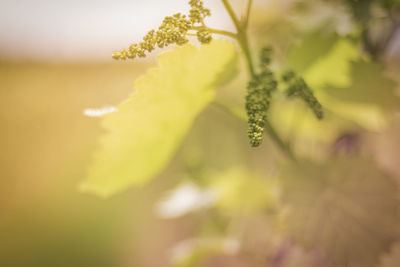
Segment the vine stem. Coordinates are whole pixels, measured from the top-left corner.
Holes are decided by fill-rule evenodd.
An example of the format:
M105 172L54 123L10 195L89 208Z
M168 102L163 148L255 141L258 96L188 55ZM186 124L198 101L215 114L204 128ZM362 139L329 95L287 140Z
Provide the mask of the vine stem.
M235 13L233 9L228 1L229 0L222 0L222 2L224 6L232 20L235 26L235 27L238 31L238 34L241 29L242 29L241 24Z
M267 119L265 127L267 130L270 136L279 146L282 150L291 160L296 161L296 158L289 144L285 142L281 139L279 135Z
M251 11L253 0L248 0L248 2L246 16L244 19L244 28L247 29L249 21L249 19Z
M251 54L249 47L246 29L244 24L241 24L233 9L228 1L229 0L221 0L234 24L237 31L236 38L237 39L240 46L241 47L246 58L246 60L251 77L255 76L255 72ZM250 9L248 12L250 13Z
M237 31L237 33L235 36L239 44L243 51L248 67L249 72L251 77L254 77L256 74L252 58L251 52L249 48L249 43L247 35L247 26L252 5L252 0L248 0L247 14L245 19L244 19L243 23L240 22L228 0L221 0L223 4L234 24ZM290 147L288 143L284 142L267 119L265 128L269 135L274 141L289 158L296 161L295 156ZM232 109L222 104L217 103L217 105L222 107L234 115L237 115L236 112L232 112ZM242 118L242 116L239 117Z

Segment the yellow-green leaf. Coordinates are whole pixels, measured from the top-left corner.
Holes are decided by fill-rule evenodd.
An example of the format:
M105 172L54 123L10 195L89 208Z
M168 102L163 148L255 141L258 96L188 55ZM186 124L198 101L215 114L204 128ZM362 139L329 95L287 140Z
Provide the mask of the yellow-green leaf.
M359 113L357 108L356 114L349 119L343 112L338 115L337 111L342 111L332 104L324 90L328 85L343 86L349 86L351 83L350 71L351 67L351 61L358 58L358 49L357 45L346 39L340 37L335 34L325 34L322 32L317 32L309 35L299 44L292 47L288 54L288 66L298 72L306 81L323 107L325 116L323 120L317 120L309 109L300 101L285 98L277 95L271 104L270 115L270 119L281 135L295 142L306 141L321 141L327 143L331 142L342 131L348 131L355 128L350 122L354 117L358 118ZM381 125L380 116L372 126ZM370 119L361 121L369 123Z
M335 45L329 54L325 57L317 61L308 69L304 73L304 77L307 82L315 92L323 107L331 111L338 116L362 126L369 130L378 131L385 127L387 123L387 115L385 111L391 111L400 107L400 98L395 94L396 84L388 77L386 77L382 66L376 63L368 62L359 58L358 45L346 39L341 39Z
M352 131L360 126L371 131L379 131L387 126L389 112L399 107L400 101L394 90L395 86L394 82L384 75L382 66L360 59L359 44L345 38L324 38L318 35L312 35L305 40L311 40L299 46L295 46L290 50L288 60L289 66L299 70L299 74L302 75L322 105L326 116L322 121L317 121L300 101L295 102L286 100L278 99L281 103L273 102L271 106L271 120L283 136L293 139L299 138L298 141L315 140L331 143L342 132ZM311 41L317 42L315 50L328 52L323 56L318 57L310 55L307 49L308 46L312 48ZM302 67L298 67L297 59L312 63Z
M150 70L134 83L134 92L129 99L118 106L118 111L104 116L102 122L106 132L100 139L100 148L95 152L93 162L89 167L87 177L81 186L82 190L91 192L103 196L108 196L125 189L134 184L141 184L148 181L163 169L169 161L198 114L214 99L216 86L222 83L221 77L229 78L235 68L236 51L232 43L222 40L214 40L208 45L203 45L199 48L189 44L182 47L176 47L173 51L165 53L159 56L159 66Z

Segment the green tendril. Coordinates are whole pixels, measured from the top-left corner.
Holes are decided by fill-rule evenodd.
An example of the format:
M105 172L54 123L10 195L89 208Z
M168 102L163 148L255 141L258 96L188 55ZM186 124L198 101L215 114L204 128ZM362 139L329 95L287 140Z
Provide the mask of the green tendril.
M309 107L313 112L318 119L323 119L324 113L321 105L316 97L315 97L313 92L304 80L303 78L299 77L292 71L285 72L282 77L282 80L287 84L287 88L286 93L288 97L297 97L303 99Z
M188 42L189 30L194 30L197 25L196 34L199 41L204 44L211 42L212 38L211 34L204 25L204 19L211 15L210 9L204 8L202 0L191 0L189 3L191 9L188 16L179 13L165 17L161 25L157 31L151 30L146 34L141 42L130 45L128 49L124 49L118 52L114 52L112 55L113 58L119 60L133 59L137 57L145 57L147 52L152 52L156 47L163 48L173 44L182 45Z

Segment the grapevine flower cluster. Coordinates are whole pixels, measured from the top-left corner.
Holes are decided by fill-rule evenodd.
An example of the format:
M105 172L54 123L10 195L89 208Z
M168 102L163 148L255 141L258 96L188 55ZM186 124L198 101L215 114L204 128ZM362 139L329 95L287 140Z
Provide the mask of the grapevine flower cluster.
M204 23L205 18L211 15L210 10L204 7L202 0L190 0L189 4L191 8L188 16L179 13L165 17L161 25L156 32L154 29L149 31L140 43L131 44L128 49L124 49L118 52L114 52L112 56L115 59L125 60L126 58L133 59L137 57L145 57L147 52L151 52L157 47L162 48L172 44L182 45L188 42L187 35L194 35L188 31L194 30L199 41L204 44L209 43L212 39L211 33L208 30Z
M292 71L287 71L289 72L284 73L282 78L284 82L288 85L286 92L288 97L297 97L303 99L313 112L318 119L323 119L324 115L323 110L321 105L303 78L299 77Z
M245 105L248 117L248 122L249 126L248 133L249 140L252 147L257 147L262 143L264 130L267 122L267 112L270 105L271 93L277 89L277 82L273 73L270 69L271 55L272 51L270 47L266 47L261 50L260 57L260 72L254 75L248 84L246 100Z
M261 51L259 59L260 63L260 72L253 75L249 83L248 82L246 101L245 105L248 117L248 135L251 147L257 147L262 143L264 130L268 122L267 119L267 113L270 106L271 96L273 92L277 89L278 83L270 67L272 51L271 47L264 47ZM282 80L287 86L286 93L287 97L297 97L303 99L312 110L318 119L322 119L324 115L322 107L310 88L306 83L303 78L299 77L292 71L288 71L283 74Z

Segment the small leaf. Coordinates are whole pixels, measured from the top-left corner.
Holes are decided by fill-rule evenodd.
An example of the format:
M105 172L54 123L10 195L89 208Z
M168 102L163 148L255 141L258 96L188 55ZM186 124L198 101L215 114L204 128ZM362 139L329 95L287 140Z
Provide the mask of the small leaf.
M304 163L293 164L285 167L282 174L283 180L283 200L289 208L286 219L288 232L294 237L296 241L308 248L321 249L327 257L339 266L351 266L348 264L360 264L355 266L361 266L368 267L376 264L381 253L387 249L394 240L398 230L398 221L397 211L399 203L396 197L396 186L394 181L377 169L373 161L364 159L351 157L345 158L332 159L327 163L322 164Z
M186 45L182 47L176 47L173 51L162 54L159 58L159 66L148 71L146 75L138 79L134 84L135 92L128 100L117 106L118 112L107 114L103 117L102 124L107 132L100 138L100 145L88 170L88 176L81 186L82 190L92 192L102 196L108 196L125 189L134 184L142 184L148 181L166 166L196 117L215 97L215 87L223 82L220 77L230 78L235 65L236 52L232 43L221 40L214 40L208 45L202 45L200 49L192 45Z

